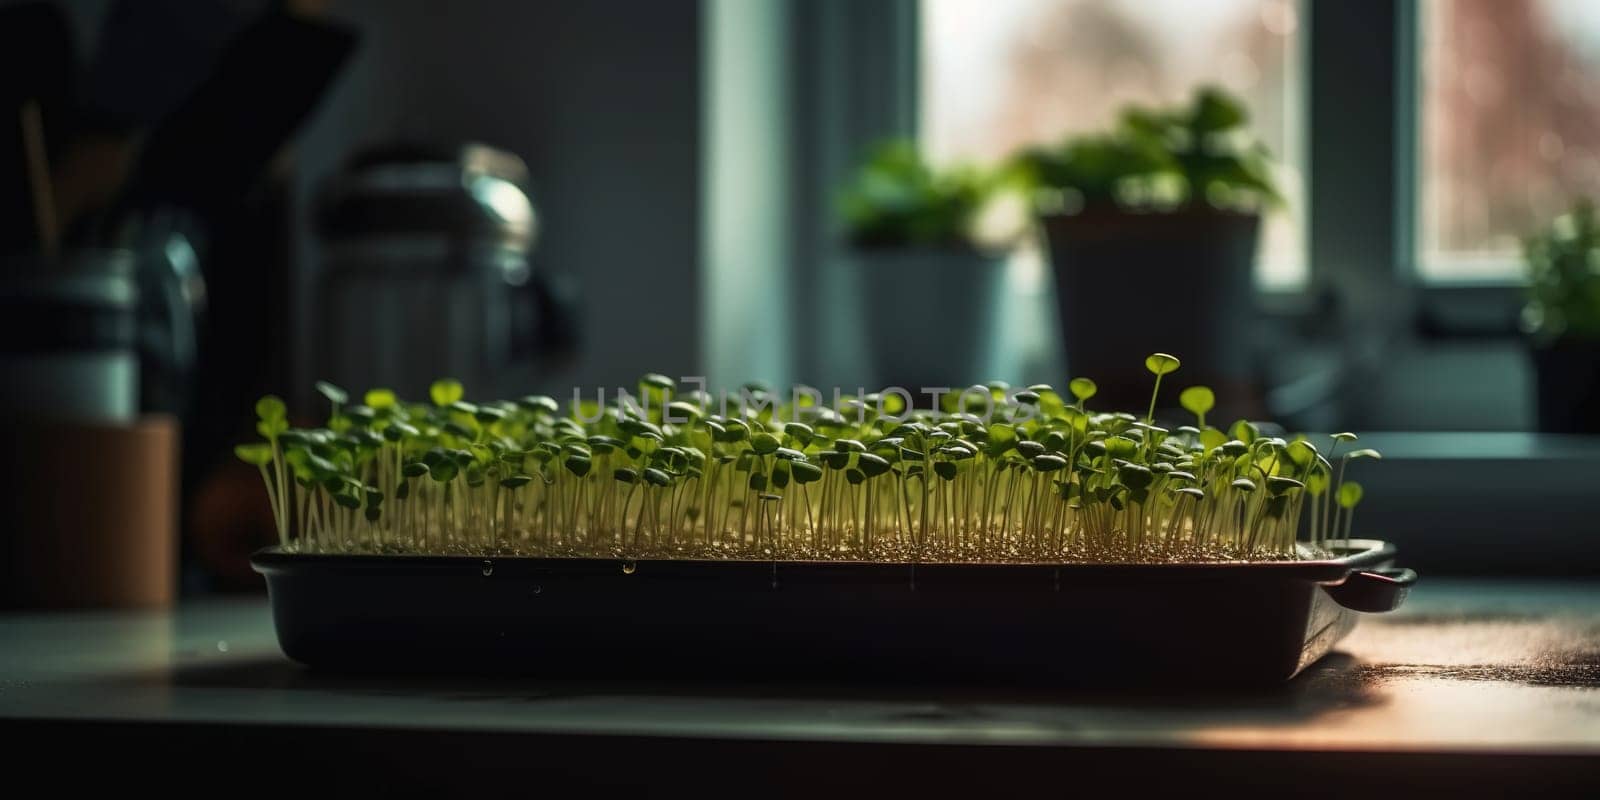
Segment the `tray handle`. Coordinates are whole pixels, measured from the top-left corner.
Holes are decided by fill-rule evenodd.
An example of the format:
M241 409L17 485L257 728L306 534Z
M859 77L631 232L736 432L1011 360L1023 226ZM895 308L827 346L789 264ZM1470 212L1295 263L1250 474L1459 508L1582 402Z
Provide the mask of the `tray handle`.
M1411 588L1418 579L1418 574L1410 568L1381 567L1354 571L1340 584L1324 587L1330 596L1343 607L1360 612L1379 613L1395 610L1404 602Z

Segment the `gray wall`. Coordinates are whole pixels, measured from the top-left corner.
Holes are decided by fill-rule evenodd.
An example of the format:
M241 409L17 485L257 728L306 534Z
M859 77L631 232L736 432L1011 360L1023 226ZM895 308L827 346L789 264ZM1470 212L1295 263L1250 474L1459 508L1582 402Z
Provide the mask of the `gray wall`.
M300 214L308 214L311 188L355 146L395 137L442 142L477 140L515 152L527 160L542 226L535 266L571 274L581 286L584 342L572 370L548 377L546 389L630 385L644 371L692 375L700 368L698 262L700 255L701 9L697 0L546 2L423 2L419 0L350 0L333 4L334 15L364 31L362 48L300 139L295 165ZM301 226L297 386L307 386L313 378L308 362L314 346L308 305L315 279L314 252Z

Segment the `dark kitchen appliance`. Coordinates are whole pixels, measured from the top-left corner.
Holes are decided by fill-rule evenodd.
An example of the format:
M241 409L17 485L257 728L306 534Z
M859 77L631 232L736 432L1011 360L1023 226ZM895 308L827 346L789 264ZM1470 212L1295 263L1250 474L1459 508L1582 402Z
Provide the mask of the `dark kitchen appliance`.
M324 186L319 203L321 329L315 344L319 377L356 389L384 386L404 394L421 395L432 381L445 375L457 378L478 394L521 393L547 362L571 343L574 324L557 282L535 269L528 259L538 236L538 218L524 186L528 173L516 156L481 145L467 145L451 153L396 146L360 154Z

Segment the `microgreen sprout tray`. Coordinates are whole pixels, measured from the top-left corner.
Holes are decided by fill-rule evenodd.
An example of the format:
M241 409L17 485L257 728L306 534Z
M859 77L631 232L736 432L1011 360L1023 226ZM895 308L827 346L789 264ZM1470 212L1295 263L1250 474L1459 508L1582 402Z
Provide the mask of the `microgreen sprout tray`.
M595 669L636 646L658 647L651 669L746 667L763 671L850 666L854 676L911 669L918 674L989 674L996 665L1028 668L1041 678L1093 673L1128 676L1179 668L1224 679L1286 678L1323 653L1355 623L1351 610L1386 610L1399 602L1414 573L1385 573L1393 548L1348 536L1362 487L1346 475L1353 461L1378 456L1339 433L1322 448L1306 437L1268 437L1247 421L1222 429L1206 424L1214 399L1206 387L1188 387L1178 397L1195 424L1168 429L1154 423L1163 378L1179 368L1177 357L1153 354L1151 403L1143 415L1093 410L1094 382L1074 378L1064 396L1045 384L1015 390L997 383L944 394L930 410L912 410L897 391L824 399L813 389L782 396L748 385L731 404L653 374L609 403L577 396L566 410L551 396L472 404L453 380L434 383L428 403L407 403L379 388L354 405L337 386L318 384L334 408L325 428L290 429L283 401L269 396L256 405L263 442L237 448L240 457L260 468L277 521L279 544L254 560L268 580L281 642L290 656L310 664L365 668Z

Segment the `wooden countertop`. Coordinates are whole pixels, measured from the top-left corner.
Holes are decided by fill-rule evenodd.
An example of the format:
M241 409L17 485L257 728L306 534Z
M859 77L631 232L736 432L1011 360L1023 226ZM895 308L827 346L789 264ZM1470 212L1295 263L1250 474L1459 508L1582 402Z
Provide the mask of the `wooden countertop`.
M597 785L652 790L682 783L770 795L812 793L819 788L970 791L989 796L1069 789L1090 776L1179 789L1218 784L1309 793L1348 793L1355 785L1477 792L1532 779L1523 789L1590 792L1600 774L1600 584L1426 579L1399 613L1368 616L1335 653L1286 686L1221 694L1183 686L1182 675L1158 692L1009 687L776 685L730 679L690 685L650 682L644 653L638 682L319 675L300 668L279 654L263 600L195 603L171 614L31 614L0 617L0 729L23 748L6 760L26 768L29 753L94 750L103 763L185 765L175 775L249 775L252 783L286 781L303 766L351 786L459 791L511 774L538 778L527 786Z

